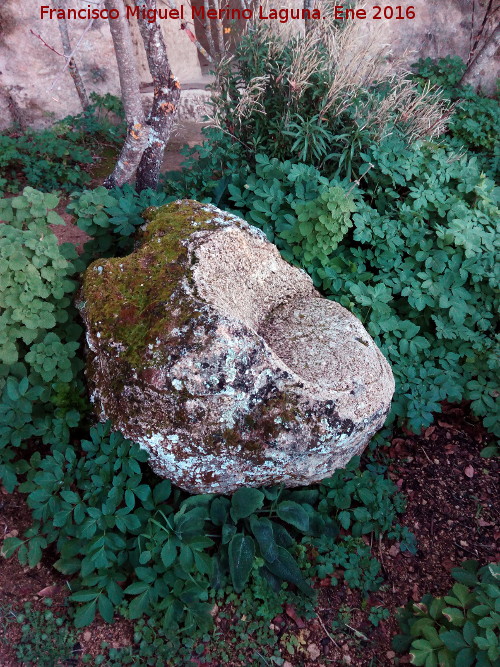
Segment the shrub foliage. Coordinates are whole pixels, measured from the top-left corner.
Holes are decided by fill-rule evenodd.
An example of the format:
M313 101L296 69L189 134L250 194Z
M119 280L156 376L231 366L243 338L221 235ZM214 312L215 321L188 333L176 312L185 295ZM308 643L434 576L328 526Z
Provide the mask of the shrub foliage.
M427 667L436 667L440 665L447 667L469 667L473 665L480 667L492 667L499 664L500 656L499 632L500 628L500 566L493 564L481 567L477 561L465 561L461 567L452 570L452 575L456 582L445 597L434 597L427 595L418 603L411 603L399 612L398 620L403 633L393 638L393 648L399 652L411 652L412 664Z

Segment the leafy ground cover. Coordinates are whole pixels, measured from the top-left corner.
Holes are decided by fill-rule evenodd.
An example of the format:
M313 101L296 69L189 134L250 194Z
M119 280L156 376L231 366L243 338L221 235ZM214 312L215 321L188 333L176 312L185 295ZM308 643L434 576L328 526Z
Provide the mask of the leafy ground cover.
M40 131L29 130L24 131L14 128L0 135L0 191L17 192L26 184L44 191L62 190L68 192L90 185L92 181L92 171L99 171L96 167L111 152L113 156L125 137L124 115L123 108L120 100L108 94L103 97L92 93L90 106L78 116L68 116L48 129Z
M395 434L387 454L390 458L389 475L407 498L407 508L400 521L418 538L418 553L402 552L392 540L375 541L374 551L381 564L382 586L364 599L361 593L343 584L340 569L312 580L317 593L316 618L307 618L298 604L287 603L264 624L255 625L255 612L263 600L246 598L224 604L214 600L215 628L211 648L223 646L230 665L266 665L277 645L284 662L305 667L334 664L373 665L408 664L408 655L396 653L392 645L393 636L400 632L394 613L405 601L420 602L425 594L444 595L452 585L451 571L465 560L476 559L483 563L498 560L500 535L498 529L499 506L496 490L498 463L493 459L483 459L479 452L492 440L466 408L446 406L437 423L419 436L401 432ZM23 627L30 618L24 611L24 604L30 601L34 610L44 614L48 609L56 616L62 617L68 630L61 651L68 665L84 664L83 655L103 655L102 642L115 649L131 646L139 652L139 637L130 621L118 620L111 626L98 617L87 629L73 630L67 619L67 579L52 568L54 556L49 553L34 570L23 567L14 559L3 562L0 574L0 663L9 667L25 664L17 656L35 655L41 665L38 634L26 631L22 642ZM30 516L21 493L0 495L3 534L21 533L30 525ZM54 625L50 619L39 632L54 636ZM223 658L216 655L209 665L218 665ZM335 587L331 585L332 574L340 581ZM47 598L54 600L49 608L43 602ZM103 664L125 664L107 659ZM25 615L20 623L16 619L19 614ZM258 651L264 658L252 657ZM267 637L270 647L262 643ZM201 658L195 654L193 664ZM384 619L386 608L391 614ZM211 645L207 639L204 651ZM250 613L242 620L245 610Z
M457 62L420 63L414 80L383 79L375 86L343 84L331 73L329 44L279 46L264 32L242 41L233 64L218 73L224 96L215 101L218 127L208 130L206 144L191 151L186 168L159 192L96 188L75 191L65 198L44 190L39 172L6 173L14 190L27 181L31 187L0 201L0 255L3 259L0 298L0 474L4 523L0 577L0 657L5 664L262 665L392 664L497 665L499 657L496 641L500 608L497 568L498 507L495 495L498 419L495 377L495 314L499 305L494 259L498 241L498 191L495 187L495 102L456 88ZM147 467L146 455L107 425L94 425L83 376L84 337L73 301L82 269L95 257L129 253L144 208L161 205L181 195L218 203L261 227L288 260L306 269L325 296L339 300L359 316L391 362L398 383L393 410L384 430L372 441L364 459L307 489L242 489L230 498L210 495L191 496L156 478ZM58 245L51 232L71 216L89 240L79 257L71 245ZM448 84L443 93L429 92L422 81L433 78ZM444 115L449 121L449 131L423 132ZM62 191L72 182L67 172L52 174ZM95 123L93 116L69 124ZM84 136L75 143L85 151Z

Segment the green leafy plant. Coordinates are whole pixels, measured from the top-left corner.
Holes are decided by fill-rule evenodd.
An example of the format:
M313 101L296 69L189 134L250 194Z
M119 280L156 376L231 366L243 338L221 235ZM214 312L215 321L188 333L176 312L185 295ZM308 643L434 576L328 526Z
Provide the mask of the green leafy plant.
M325 15L321 31L313 35L284 40L264 25L253 25L236 45L233 57L223 60L217 68L212 101L212 126L204 129L205 143L184 150L187 159L182 174L168 174L164 183L168 194L211 201L217 205L227 205L227 187L234 173L243 181L254 170L257 155L265 155L280 161L307 162L329 178L360 178L360 154L373 142L388 134L395 134L410 142L414 136L432 136L441 133L446 104L427 88L419 91L417 83L409 79L396 80L386 71L367 71L365 62L348 77L345 63L351 61L348 51L360 49L352 43L352 31L348 30L340 37L344 27Z
M50 608L40 611L33 609L32 603L26 602L22 612L13 614L15 622L19 624L21 631L21 636L16 646L16 658L22 665L33 665L37 667L53 667L70 660L78 654L75 630L68 621L67 617L55 615ZM51 607L52 600L48 598L44 600L46 607Z
M90 182L91 176L85 165L90 166L94 162L93 153L101 148L103 144L114 146L121 144L126 132L123 108L121 100L109 94L102 96L92 93L90 106L78 116L69 116L54 124L51 128L43 130L10 131L0 135L0 191L5 190L16 193L24 184L48 192L55 190L71 191L82 188Z
M25 183L31 186L48 191L62 189L69 191L78 186L82 186L90 182L90 175L80 166L85 164L90 165L93 161L92 155L89 150L79 145L66 133L53 129L39 131L29 130L23 133L0 134L0 176L4 181L4 188L15 192Z
M0 281L0 478L8 490L14 489L18 471L25 465L20 461L14 465L15 454L13 448L19 448L32 437L41 437L47 442L69 439L69 430L80 422L80 414L67 401L64 406L53 401L57 383L62 381L71 385L74 398L82 394L83 386L78 376L84 365L76 356L82 329L74 322L75 314L70 298L77 285L71 278L81 267L72 244L59 245L48 224L61 224L64 220L53 210L58 204L59 198L26 187L21 196L0 200L0 216L8 223L0 225L0 257L2 261Z
M132 187L126 185L121 188L114 189L110 191L103 187L74 193L67 207L67 211L76 217L77 226L93 238L85 246L85 258L88 263L92 258L116 254L118 250L123 253L131 250L133 243L132 236L139 226L145 223L141 213L150 206L160 206L171 201L174 197L167 197L165 193L158 193L148 189L138 194Z
M368 619L374 627L378 627L381 621L386 620L390 617L390 612L388 609L381 607L371 607Z
M271 240L280 248L285 258L306 267L322 266L328 262L330 257L347 231L352 225L352 214L356 209L354 198L341 184L323 177L315 167L270 159L264 155L256 155L256 174L251 174L242 181L236 174L228 189L235 206L240 210L244 210L249 221L263 229Z
M499 629L500 625L500 589L498 582L500 575L500 566L494 563L480 568L478 561L465 561L460 568L452 569L452 576L457 582L444 597L425 596L420 603L411 603L399 612L398 618L403 634L397 635L393 641L393 648L399 652L410 652L412 664L428 667L444 666L468 667L475 665L482 667L491 667L500 663Z
M310 545L317 545L317 554L323 553L323 567L345 567L345 580L366 592L379 586L378 564L363 541L345 537L337 549L334 544L339 528L333 517L350 506L360 534L381 534L391 528L391 517L404 508L393 484L383 477L384 468L360 476L354 471L359 459L353 462L349 471L339 471L319 488L294 490L275 486L263 489L241 488L229 498L212 494L189 496L142 468L148 454L110 429L110 424L100 424L90 430L90 439L80 441L80 456L70 444L54 444L50 455L33 454L24 471L27 480L18 487L25 494L35 522L23 537L6 538L2 549L7 558L17 552L20 563L34 568L46 548L53 544L60 557L54 566L65 575L77 575L70 600L81 604L74 619L78 628L91 623L97 610L108 623L118 608L131 619L161 614L164 632L177 632L182 628L197 627L207 631L211 626L209 595L230 584L236 593L243 593L252 575L261 577L278 594L284 581L307 598L315 597L307 578L316 571L306 557ZM348 504L332 491L346 486L353 499Z
M483 418L484 425L493 432L500 432L498 406L495 401L497 364L495 326L498 306L496 253L498 249L498 193L493 183L479 171L476 159L459 155L443 145L426 142L407 147L404 141L395 136L373 145L363 156L364 192L347 193L339 184L330 183L312 167L282 163L260 156L255 175L248 176L243 184L228 186L239 213L260 228L279 247L284 257L305 269L322 292L356 313L390 361L398 384L388 425L396 418L404 418L415 432L430 424L442 401L470 400L474 412ZM313 228L311 219L301 223L300 215L319 217ZM328 215L320 214L327 198Z
M450 56L436 61L429 58L421 59L413 65L416 80L424 85L428 82L441 87L443 97L454 102L454 111L448 122L449 135L453 138L455 146L464 146L473 153L478 154L478 158L483 166L489 171L492 177L498 175L500 160L498 141L500 130L500 103L498 99L487 97L478 93L470 86L461 86L460 81L466 69L466 64L459 58Z
M370 548L364 543L362 539L344 535L336 545L324 538L319 538L310 542L316 551L315 572L320 578L330 577L330 585L335 586L339 583L337 578L331 575L340 567L343 572L343 579L350 589L361 589L363 596L379 588L383 580L380 574L380 562L372 556Z
M89 106L80 114L76 116L68 116L54 125L54 129L64 135L67 133L79 144L95 148L102 144L114 145L119 146L124 140L126 133L126 127L124 107L121 99L108 93L101 95L91 91Z

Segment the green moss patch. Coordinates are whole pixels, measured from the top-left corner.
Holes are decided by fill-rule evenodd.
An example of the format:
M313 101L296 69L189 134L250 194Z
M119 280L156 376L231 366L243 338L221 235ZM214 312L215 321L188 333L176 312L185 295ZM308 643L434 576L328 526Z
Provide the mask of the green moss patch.
M177 302L172 303L172 295L182 279L191 271L187 261L187 249L180 243L194 232L214 228L213 213L197 202L185 201L172 203L155 211L148 211L149 222L139 237L140 248L126 258L112 258L93 262L86 271L83 284L83 294L88 322L95 335L100 334L101 341L111 341L122 344L125 349L120 356L137 370L159 362L145 353L149 344L156 348L156 342L175 328L180 327L191 318L198 315L195 304L183 293Z

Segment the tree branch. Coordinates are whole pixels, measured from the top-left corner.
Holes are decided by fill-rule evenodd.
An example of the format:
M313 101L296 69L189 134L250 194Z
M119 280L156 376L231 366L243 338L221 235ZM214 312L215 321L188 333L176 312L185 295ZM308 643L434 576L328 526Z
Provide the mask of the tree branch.
M82 79L75 60L72 54L71 42L69 35L68 26L66 18L58 18L58 23L64 54L68 64L68 68L73 81L83 109L85 110L89 105L89 99ZM53 0L53 4L56 9L65 9L65 0Z
M42 42L46 47L57 55L63 57L64 57L64 54L57 51L54 47L50 45L42 38L40 34L36 33L33 29L30 29L30 33Z
M469 65L460 82L462 85L469 84L477 89L480 85L482 72L490 66L491 61L494 57L496 52L500 45L500 22L493 31L483 46L478 52L475 58Z

